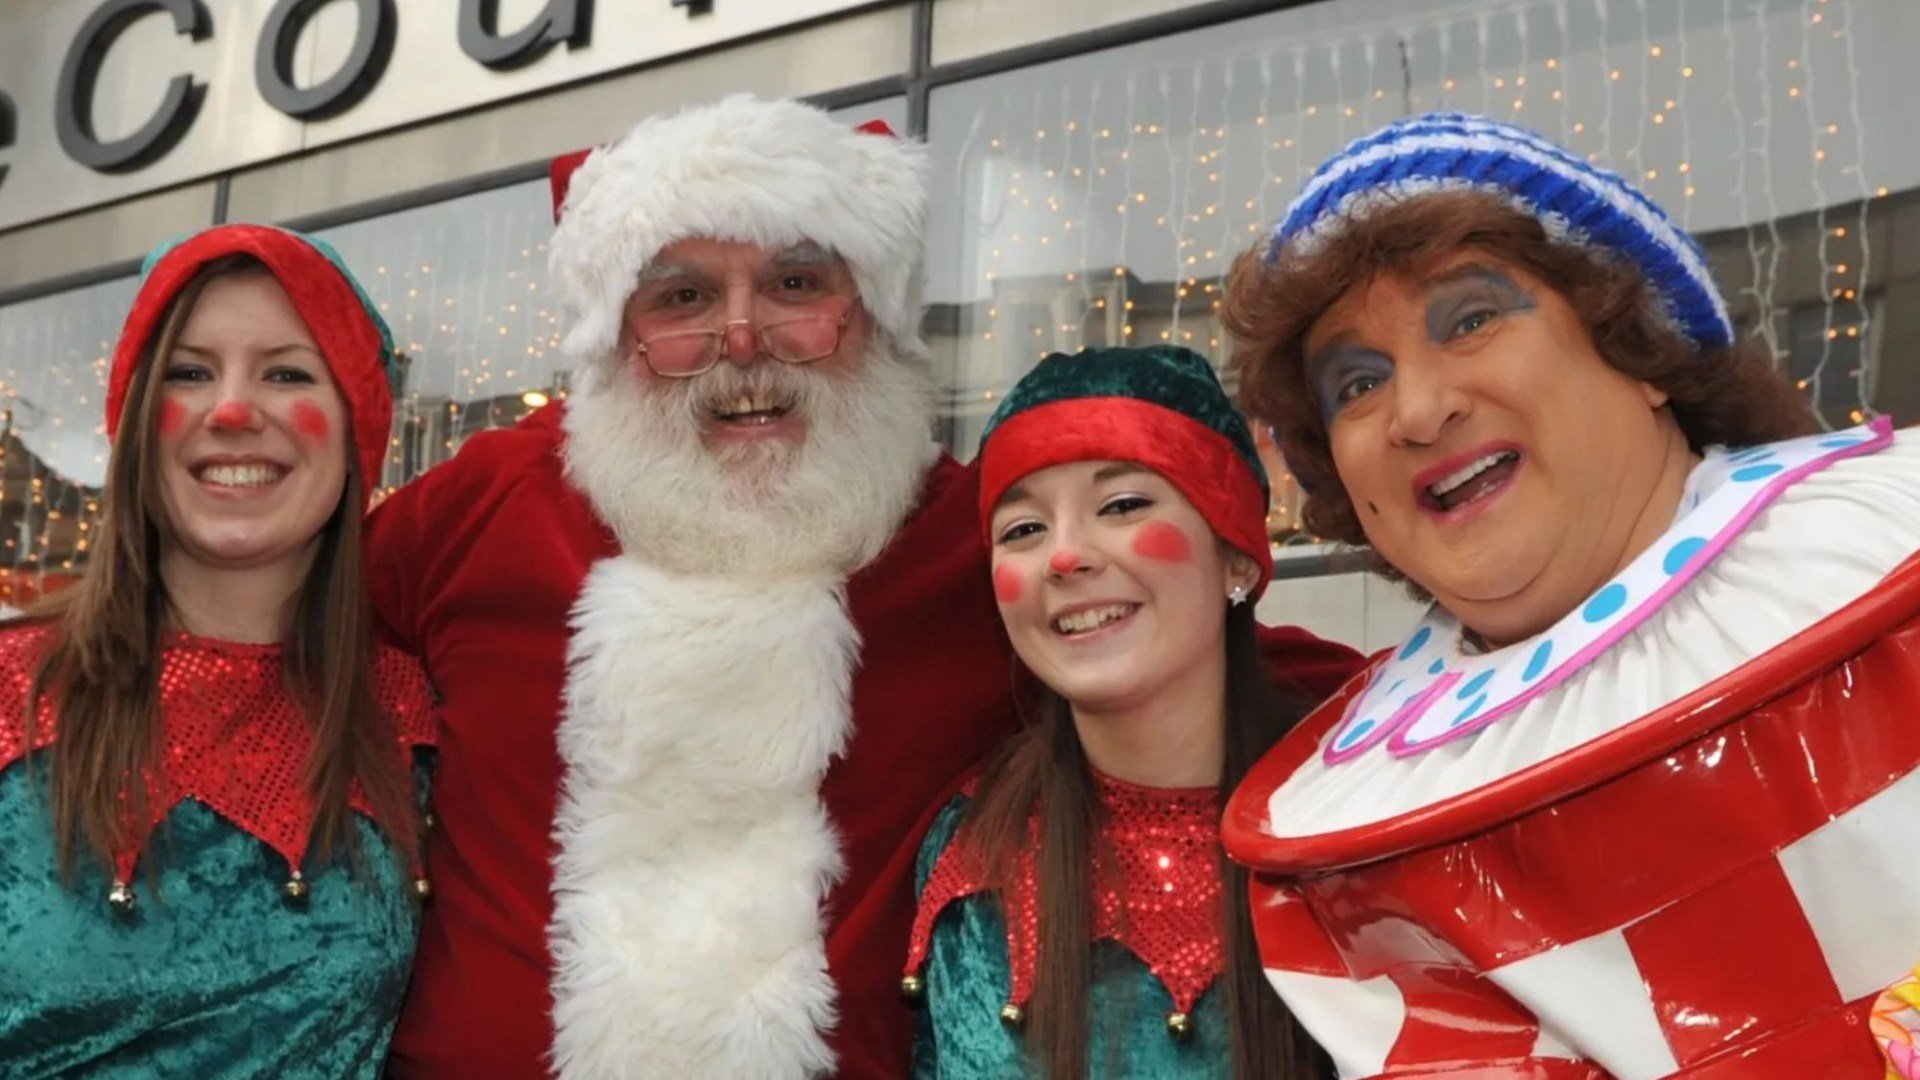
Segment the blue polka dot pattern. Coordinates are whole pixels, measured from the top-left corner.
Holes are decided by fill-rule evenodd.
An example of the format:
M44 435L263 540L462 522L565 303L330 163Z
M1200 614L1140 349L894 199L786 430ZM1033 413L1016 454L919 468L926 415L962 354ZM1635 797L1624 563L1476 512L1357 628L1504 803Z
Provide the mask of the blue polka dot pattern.
M1531 682L1537 679L1544 671L1553 651L1553 641L1549 639L1540 643L1529 660L1522 674L1523 681Z
M1704 537L1692 536L1679 541L1669 548L1663 559L1662 567L1665 573L1670 576L1678 574L1694 556L1705 547L1707 542Z
M1375 728L1376 722L1370 718L1357 723L1341 737L1338 744L1338 748L1347 749L1364 739L1366 735Z
M1404 661L1420 650L1431 637L1431 628L1423 625L1404 645L1397 658Z
M1846 437L1842 436L1823 440L1816 445L1828 449L1840 449L1859 445L1866 440L1856 437Z
M1444 669L1445 665L1444 659L1440 658L1436 658L1428 668L1428 673L1436 675L1441 673Z
M1481 672L1466 682L1457 693L1457 699L1465 700L1477 693L1492 679L1495 673L1493 669L1489 669Z
M1482 709L1488 700L1487 695L1482 694L1464 708L1450 723L1449 727L1456 727L1470 719Z
M1751 465L1735 470L1730 477L1733 481L1744 483L1757 481L1774 475L1783 471L1784 466L1776 463Z
M1582 616L1588 623L1597 623L1612 616L1624 606L1628 595L1626 585L1616 582L1607 586L1594 595L1583 608Z

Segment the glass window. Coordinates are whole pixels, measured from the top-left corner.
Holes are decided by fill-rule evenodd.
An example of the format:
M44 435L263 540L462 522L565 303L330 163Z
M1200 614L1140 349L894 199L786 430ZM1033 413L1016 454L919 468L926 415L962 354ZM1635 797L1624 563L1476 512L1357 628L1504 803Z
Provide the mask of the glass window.
M549 183L541 178L317 232L336 248L363 284L391 327L403 364L403 381L395 402L395 423L383 483L395 487L449 456L474 431L509 425L566 388L566 372L555 346L556 315L546 299L546 245L553 229Z
M89 532L95 527L108 450L103 418L104 387L113 347L136 291L134 278L124 278L0 307L0 604L17 606L73 574L85 563Z
M1332 152L1394 118L1440 107L1489 114L1526 124L1638 182L1701 237L1743 332L1766 347L1836 425L1882 410L1904 424L1920 421L1920 370L1881 359L1912 355L1920 333L1920 269L1900 235L1920 233L1920 151L1886 134L1907 129L1901 111L1920 98L1920 29L1904 0L1521 0L1467 0L1411 6L1389 0L1329 0L935 89L928 102L935 189L929 241L930 335L940 367L943 439L967 457L999 396L1044 353L1110 344L1182 343L1223 364L1229 351L1214 314L1233 257L1265 237L1313 167ZM1277 482L1270 524L1277 540L1297 539L1297 492L1279 460L1268 458Z

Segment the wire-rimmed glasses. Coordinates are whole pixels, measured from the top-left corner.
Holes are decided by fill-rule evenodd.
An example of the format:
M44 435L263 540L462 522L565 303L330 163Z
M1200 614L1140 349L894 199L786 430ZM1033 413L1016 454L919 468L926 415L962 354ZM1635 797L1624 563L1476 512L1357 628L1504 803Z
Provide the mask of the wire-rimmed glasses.
M707 373L720 362L726 336L735 326L746 325L753 330L759 351L781 362L798 365L824 359L837 351L852 313L851 307L838 314L810 314L757 325L748 320L735 320L717 328L669 331L637 339L634 350L655 374L665 378L691 378Z

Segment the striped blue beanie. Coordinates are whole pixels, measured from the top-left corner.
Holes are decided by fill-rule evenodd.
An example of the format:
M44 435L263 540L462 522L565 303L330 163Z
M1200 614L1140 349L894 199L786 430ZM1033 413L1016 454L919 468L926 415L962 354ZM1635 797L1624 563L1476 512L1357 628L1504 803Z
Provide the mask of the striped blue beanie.
M1275 262L1284 248L1309 253L1373 207L1411 195L1441 190L1477 190L1496 194L1541 221L1552 239L1615 252L1633 260L1680 334L1703 350L1730 346L1734 336L1725 303L1694 240L1643 193L1616 173L1598 168L1532 132L1490 118L1454 113L1432 113L1397 121L1355 142L1319 166L1276 229L1266 258Z

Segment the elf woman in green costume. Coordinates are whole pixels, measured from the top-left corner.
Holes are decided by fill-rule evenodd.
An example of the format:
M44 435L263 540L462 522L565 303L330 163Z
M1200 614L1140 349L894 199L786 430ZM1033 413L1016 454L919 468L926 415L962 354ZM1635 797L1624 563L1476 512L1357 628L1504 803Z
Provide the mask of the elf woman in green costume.
M1244 873L1225 862L1217 837L1222 796L1303 711L1276 694L1262 659L1252 605L1272 573L1264 522L1268 487L1249 432L1204 359L1185 349L1165 347L1050 355L1016 386L989 423L980 452L981 502L1000 612L1019 658L1041 685L1031 723L935 821L918 861L921 894L904 989L925 1004L915 1063L916 1077L1197 1077L1275 1080L1316 1075L1313 1048L1265 985L1254 948Z
M361 581L360 521L385 451L391 412L388 331L329 249L293 233L257 226L222 226L155 253L112 361L105 419L113 440L101 522L84 579L0 632L0 1037L8 1077L378 1077L406 981L426 882L418 873L413 753L430 727L430 700L418 665L373 643Z

